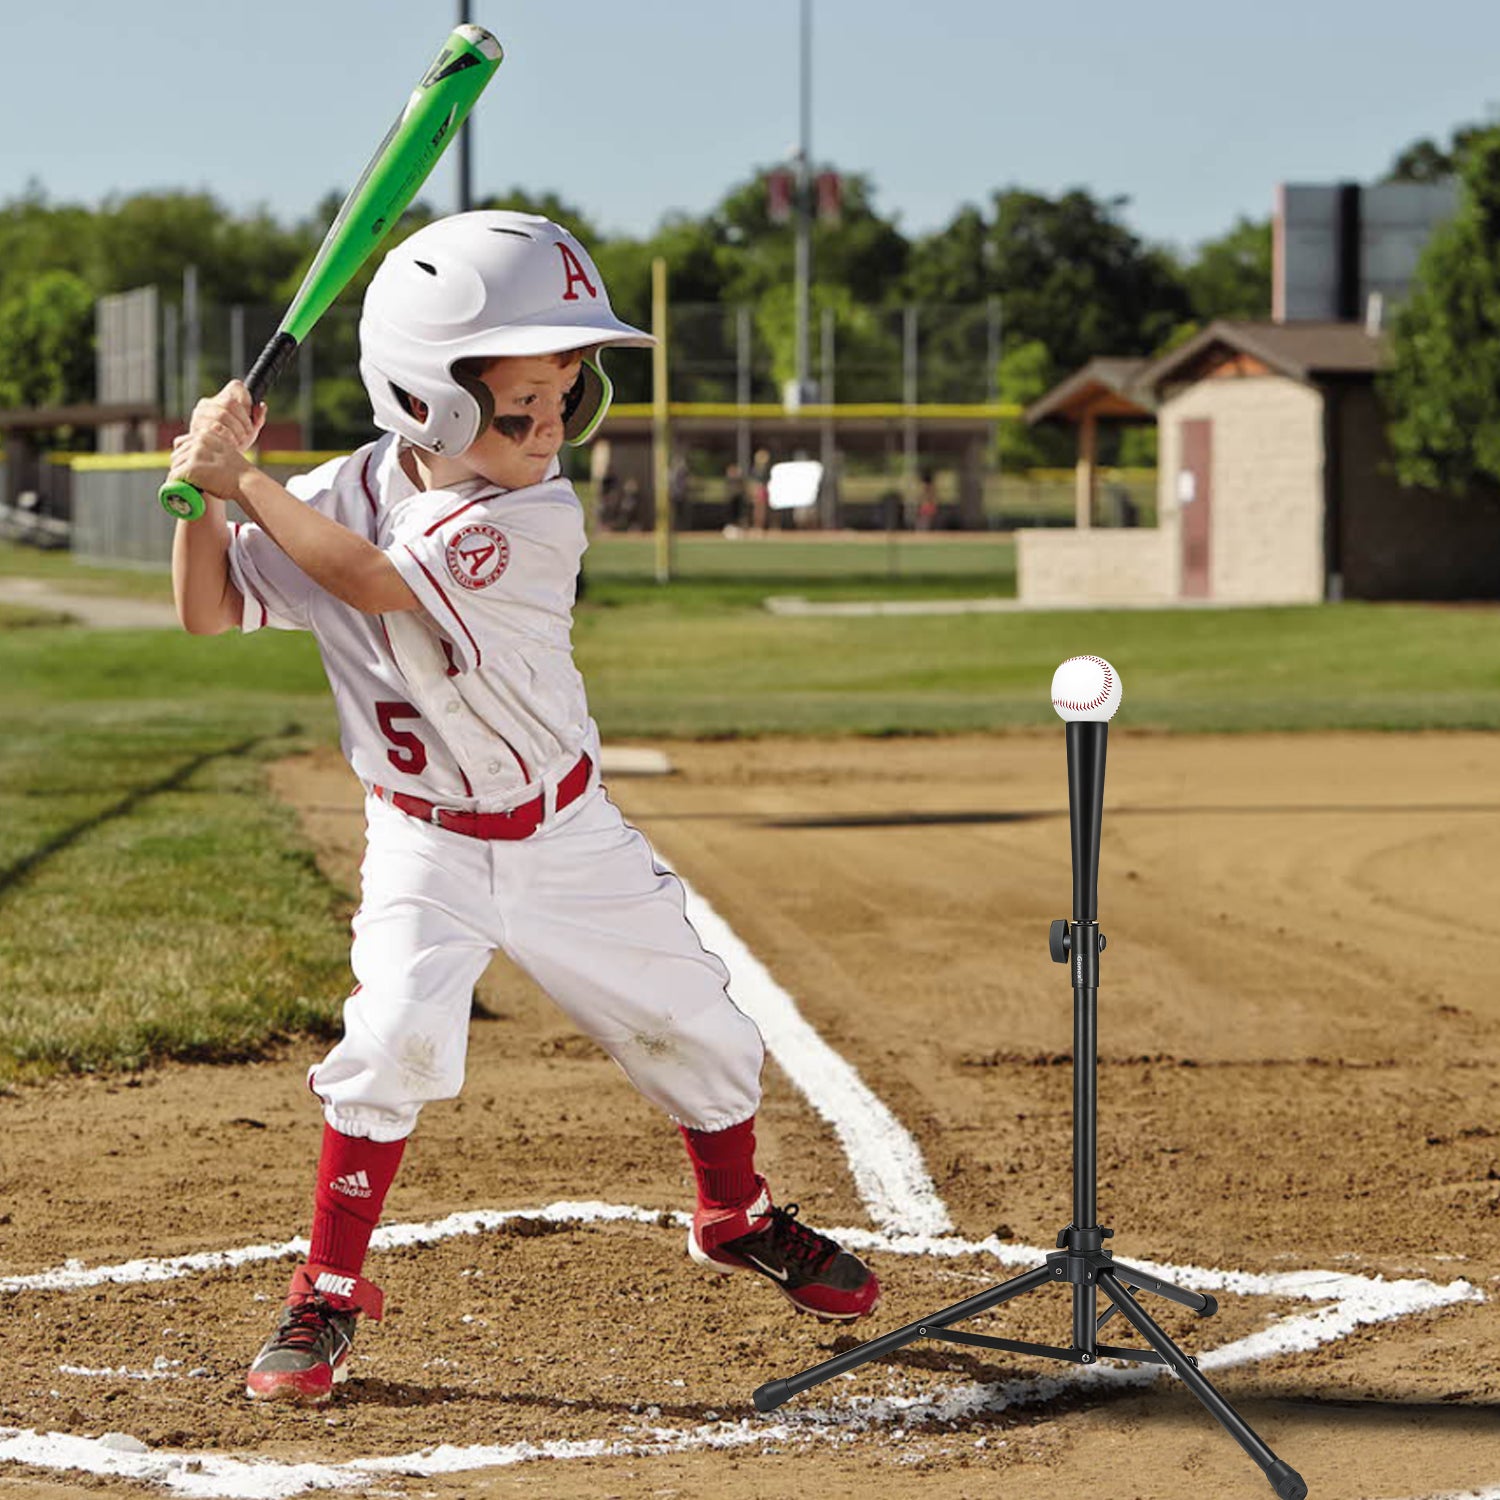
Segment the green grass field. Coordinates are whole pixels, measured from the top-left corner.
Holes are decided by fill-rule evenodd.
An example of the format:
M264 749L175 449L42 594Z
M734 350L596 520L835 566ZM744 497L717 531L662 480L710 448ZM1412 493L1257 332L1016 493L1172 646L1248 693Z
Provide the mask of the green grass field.
M1120 671L1125 694L1119 727L1180 732L1348 729L1500 728L1500 643L1495 612L1392 606L1181 612L1119 611L864 617L773 617L758 609L694 612L690 630L670 598L623 607L594 606L581 612L575 639L597 718L613 735L912 734L1055 726L1047 694L1053 668L1065 656L1089 652L1106 655Z
M70 592L106 594L123 597L171 600L170 577L164 566L159 570L125 567L105 569L80 566L64 551L44 551L0 541L0 579L23 577L42 579Z
M331 1031L347 984L347 897L323 881L289 814L266 796L264 762L301 746L334 739L333 711L312 641L286 632L199 640L171 631L83 631L29 607L0 609L0 695L10 728L0 745L0 1084L71 1070L139 1067L157 1058L243 1058L287 1034ZM834 618L770 616L759 604L765 592L913 597L910 584L872 581L864 542L845 573L809 578L740 549L704 555L732 576L657 586L627 552L599 548L577 624L577 652L605 738L771 734L911 734L1056 727L1046 689L1059 659L1086 650L1109 656L1125 680L1120 728L1165 731L1500 728L1500 634L1493 609L1345 605L1335 608ZM53 556L0 548L0 575L41 569L69 589L81 573L99 588L108 580ZM962 545L927 548L971 588ZM764 548L820 547L837 544L772 540ZM941 592L940 562L923 576Z
M0 1080L40 1077L56 1071L139 1066L160 1057L226 1059L261 1052L274 1037L331 1029L346 975L343 898L320 877L289 813L266 797L263 760L329 734L332 723L316 670L302 649L249 653L255 641L195 641L161 632L97 632L39 626L0 631L0 680L11 729L0 744Z
M904 598L1015 596L1015 543L1008 533L953 534L869 533L825 535L790 532L730 538L708 534L690 534L674 539L669 567L672 593L680 607L699 597L715 607L731 604L759 604L767 593L795 593L818 599L876 598L895 590ZM637 602L647 593L658 593L655 538L644 533L595 535L584 563L588 598Z
M69 618L63 612L47 609L38 609L24 604L18 605L0 603L0 631L28 628L50 625L66 625Z

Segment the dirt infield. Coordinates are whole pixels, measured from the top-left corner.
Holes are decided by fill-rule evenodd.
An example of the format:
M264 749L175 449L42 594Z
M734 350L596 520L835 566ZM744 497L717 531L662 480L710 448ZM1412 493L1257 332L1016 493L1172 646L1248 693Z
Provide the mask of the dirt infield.
M169 1068L138 1078L68 1082L0 1099L0 1497L140 1492L132 1479L70 1474L60 1434L113 1440L119 1471L191 1494L293 1494L304 1480L402 1496L829 1496L1034 1497L1089 1483L1122 1500L1269 1495L1258 1470L1169 1375L1147 1384L1086 1380L1064 1365L924 1343L758 1417L749 1393L844 1346L848 1336L795 1317L761 1284L704 1276L681 1253L690 1178L673 1132L525 980L497 966L486 979L463 1100L428 1110L387 1208L389 1221L433 1225L458 1212L510 1211L471 1234L452 1223L370 1259L392 1309L383 1326L362 1331L353 1379L325 1412L255 1409L238 1393L288 1272L275 1247L305 1229L319 1118L300 1081L312 1047L243 1069ZM1148 1304L1320 1500L1399 1500L1500 1486L1500 1317L1500 1002L1500 801L1492 740L1482 736L1163 738L1117 734L1111 746L1101 876L1101 1209L1117 1256L1183 1267L1218 1289L1222 1313L1207 1323L1151 1298ZM1069 1219L1070 990L1046 954L1046 926L1070 901L1062 735L1013 737L673 746L676 776L617 782L612 792L914 1141L952 1229L926 1237L874 1222L857 1157L783 1066L769 1064L760 1142L775 1187L817 1224L863 1232L888 1294L865 1333L889 1330L1010 1276ZM275 768L332 878L352 883L361 824L354 782L331 753ZM1003 1308L971 1331L1067 1342L1069 1306L1061 1290ZM164 1280L161 1259L260 1246L264 1252ZM76 1450L80 1468L101 1467L94 1442ZM217 1455L285 1467L232 1470ZM90 1276L142 1256L152 1265Z

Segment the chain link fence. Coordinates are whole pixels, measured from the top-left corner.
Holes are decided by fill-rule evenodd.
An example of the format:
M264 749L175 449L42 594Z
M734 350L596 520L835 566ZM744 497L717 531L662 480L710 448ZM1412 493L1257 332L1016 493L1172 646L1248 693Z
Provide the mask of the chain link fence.
M797 371L797 336L790 299L767 298L759 306L681 303L669 307L669 399L673 404L671 494L675 526L684 531L761 534L838 528L881 532L1008 531L1018 527L1072 525L1076 503L1072 470L1007 473L999 463L1001 426L1020 417L999 411L997 377L1004 321L999 303L870 307L835 298L812 310L805 371ZM358 369L358 307L331 308L302 348L271 398L267 448L316 455L353 449L375 435ZM619 350L607 356L617 407L594 450L565 450L564 462L599 530L627 533L649 528L655 513L649 442L652 360L642 351ZM244 372L278 325L280 310L267 306L206 304L190 294L159 303L160 401L168 422L184 421L196 399ZM74 475L75 549L96 561L161 559L165 537L142 455L121 455L136 465L113 474L108 464L91 462ZM1104 469L1100 471L1096 525L1154 525L1154 472ZM789 458L817 459L825 469L824 493L815 509L776 513L765 509L765 481L771 464ZM635 473L610 474L609 449L622 455L632 441L638 449ZM801 373L802 424L788 424L785 410Z
M999 303L972 306L926 305L877 309L851 304L813 309L805 399L823 404L979 405L998 401L995 379L1002 331ZM780 404L796 375L795 330L779 302L766 306L677 303L669 308L669 401L699 404ZM168 418L185 418L195 400L243 372L278 327L279 311L269 306L201 304L193 299L161 302L161 403ZM358 376L357 307L339 306L330 309L299 351L274 400L279 417L304 423L307 449L335 449L359 443L368 435L368 410ZM652 359L642 351L622 351L608 357L617 400L628 405L651 401Z

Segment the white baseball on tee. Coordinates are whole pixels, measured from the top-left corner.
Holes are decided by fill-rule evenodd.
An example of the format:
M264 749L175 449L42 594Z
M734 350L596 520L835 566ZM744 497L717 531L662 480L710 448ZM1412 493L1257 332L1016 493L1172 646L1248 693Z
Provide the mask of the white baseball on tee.
M1069 658L1059 665L1053 676L1051 692L1052 706L1064 721L1109 721L1118 709L1122 694L1120 678L1108 661L1098 656L1086 655Z

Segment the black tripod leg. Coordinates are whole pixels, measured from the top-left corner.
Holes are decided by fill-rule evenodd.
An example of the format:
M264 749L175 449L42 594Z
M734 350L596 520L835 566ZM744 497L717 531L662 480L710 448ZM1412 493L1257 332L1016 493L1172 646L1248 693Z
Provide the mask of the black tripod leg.
M1308 1488L1300 1475L1287 1464L1280 1460L1191 1363L1186 1356L1121 1283L1116 1271L1099 1271L1098 1283L1155 1351L1169 1363L1173 1371L1263 1470L1280 1500L1305 1500Z
M1138 1268L1116 1261L1112 1272L1132 1287L1145 1290L1189 1308L1203 1316L1211 1316L1217 1311L1218 1305L1216 1299L1209 1295L1190 1292L1176 1286Z
M945 1327L985 1311L1003 1302L1045 1285L1054 1284L1056 1277L1050 1265L1044 1265L919 1321L872 1340L796 1375L762 1384L753 1394L754 1406L763 1413L773 1410L791 1397L813 1386L887 1354L928 1335L930 1329Z

